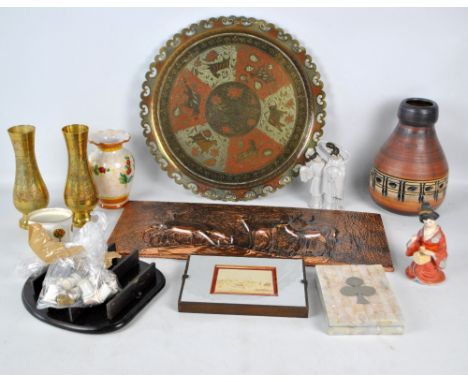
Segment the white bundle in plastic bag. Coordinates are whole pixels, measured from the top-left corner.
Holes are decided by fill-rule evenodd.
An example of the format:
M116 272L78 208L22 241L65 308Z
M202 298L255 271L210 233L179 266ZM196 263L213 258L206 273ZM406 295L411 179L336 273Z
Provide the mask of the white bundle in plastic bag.
M107 249L105 238L105 233L107 226L107 219L104 213L94 212L91 220L80 229L74 231L72 241L66 244L66 247L81 246L85 249L74 256L59 259L48 268L37 304L37 309L57 308L83 307L96 305L104 302L118 291L119 287L116 276L113 272L105 268L104 260Z

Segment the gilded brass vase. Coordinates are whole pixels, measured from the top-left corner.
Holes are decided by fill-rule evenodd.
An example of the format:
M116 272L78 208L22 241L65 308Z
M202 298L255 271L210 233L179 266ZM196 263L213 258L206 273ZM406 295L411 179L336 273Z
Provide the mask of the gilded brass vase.
M8 133L12 142L15 154L16 166L15 180L13 194L14 205L23 215L19 222L20 227L24 229L28 229L28 224L27 215L33 211L42 208L47 207L49 200L49 196L48 191L39 171L35 156L34 144L35 132L35 127L30 125L18 125L8 129Z
M83 125L76 124L66 126L62 129L66 142L68 153L68 171L64 194L65 203L73 212L73 225L77 227L81 227L90 220L90 215L98 201L96 191L92 180L88 162L87 148L89 127Z

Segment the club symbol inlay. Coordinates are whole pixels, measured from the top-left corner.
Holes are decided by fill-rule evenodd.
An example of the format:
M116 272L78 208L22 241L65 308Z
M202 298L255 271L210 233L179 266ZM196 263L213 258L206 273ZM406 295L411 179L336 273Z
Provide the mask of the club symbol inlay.
M347 286L341 288L340 292L345 296L351 297L356 296L357 298L357 304L369 304L369 301L364 297L373 296L376 292L375 288L369 286L363 285L364 283L361 278L353 277L349 277L346 281Z

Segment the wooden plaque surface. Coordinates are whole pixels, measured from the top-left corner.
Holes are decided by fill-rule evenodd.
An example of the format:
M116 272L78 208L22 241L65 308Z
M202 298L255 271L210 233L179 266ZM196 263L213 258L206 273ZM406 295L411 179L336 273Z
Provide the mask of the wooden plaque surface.
M306 265L311 266L319 264L380 264L388 271L393 271L393 266L381 217L379 214L343 211L240 205L129 201L107 243L116 245L118 253L129 254L136 250L140 250L140 256L185 259L191 254L223 254L227 256L243 256L283 258L303 258Z

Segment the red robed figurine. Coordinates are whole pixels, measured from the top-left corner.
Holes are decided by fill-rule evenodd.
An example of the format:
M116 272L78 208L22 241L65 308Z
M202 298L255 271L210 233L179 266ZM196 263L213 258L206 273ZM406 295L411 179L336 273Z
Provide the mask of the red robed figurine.
M442 269L445 268L445 263L447 258L446 243L445 235L436 222L439 216L430 206L428 203L423 203L419 216L420 221L424 224L423 228L418 231L417 235L412 237L412 239L408 242L406 256L412 256L412 263L406 268L406 274L410 279L414 279L424 284L437 284L445 281L445 275Z

